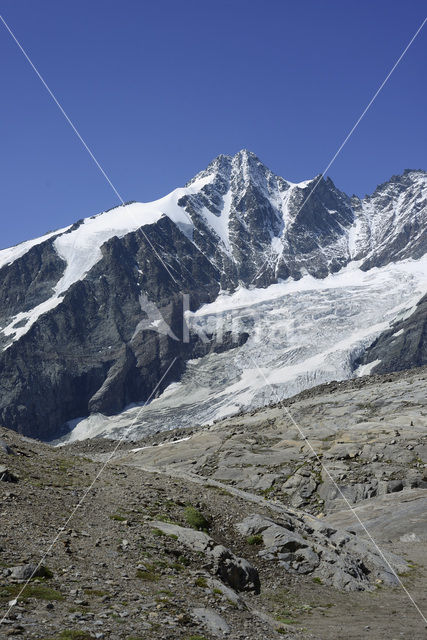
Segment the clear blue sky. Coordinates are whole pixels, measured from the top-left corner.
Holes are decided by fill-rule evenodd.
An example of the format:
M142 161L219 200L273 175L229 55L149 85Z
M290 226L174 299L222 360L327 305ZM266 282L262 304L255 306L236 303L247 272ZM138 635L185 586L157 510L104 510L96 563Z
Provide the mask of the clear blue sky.
M150 201L185 183L219 153L232 154L245 147L253 151L275 172L295 182L320 174L427 13L424 1L262 0L60 0L2 1L0 10L125 200ZM41 234L115 205L118 201L3 26L0 23L0 65L2 96L0 103L1 144L0 148L1 248ZM329 172L339 189L362 195L373 190L377 184L408 167L426 169L427 57L427 25Z

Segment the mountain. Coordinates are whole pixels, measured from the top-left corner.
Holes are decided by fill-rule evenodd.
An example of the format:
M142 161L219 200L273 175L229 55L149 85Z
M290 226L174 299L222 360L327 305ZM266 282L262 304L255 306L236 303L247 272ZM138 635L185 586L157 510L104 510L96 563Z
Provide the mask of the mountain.
M412 324L420 325L415 306L427 290L424 257L427 249L427 174L419 169L396 176L365 198L349 197L321 176L296 184L275 175L253 154L244 149L233 157L221 155L183 187L154 203L130 203L79 221L69 227L0 252L0 368L1 372L0 423L24 434L45 439L57 437L65 423L89 415L113 415L129 405L159 396L173 382L184 380L193 361L209 362L206 389L222 380L232 393L233 367L230 357L252 347L256 321L266 332L255 358L276 360L277 384L285 395L336 377L349 377L357 364L370 368L369 347L409 308L415 307ZM327 366L322 365L327 346L317 352L325 327L333 325L340 340L348 342L347 351L336 351ZM242 296L251 297L251 318L238 320L238 329L224 321ZM297 386L286 388L283 370L296 365L316 373L300 378ZM410 367L425 363L425 350L415 347L401 361ZM220 340L213 318L217 318L225 304ZM288 312L285 341L279 315ZM355 337L356 323L368 323ZM224 412L228 402L219 405L216 397L213 404ZM264 404L268 399L265 395L250 402ZM267 302L273 287L275 304ZM336 311L321 315L326 307ZM400 359L398 345L394 361ZM186 341L187 326L192 329ZM242 382L242 367L237 367Z

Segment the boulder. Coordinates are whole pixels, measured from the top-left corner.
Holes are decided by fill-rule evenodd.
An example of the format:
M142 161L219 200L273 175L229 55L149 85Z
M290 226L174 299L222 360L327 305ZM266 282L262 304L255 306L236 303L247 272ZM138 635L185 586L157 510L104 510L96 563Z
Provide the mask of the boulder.
M13 474L5 465L0 465L0 481L14 483L18 482L18 477Z
M204 553L210 562L213 573L230 586L237 591L253 591L256 593L260 593L260 582L258 572L256 568L243 558L237 557L233 552L222 545L218 545L208 534L199 531L160 521L152 521L150 525L168 535L176 536L179 541L191 550Z
M44 565L39 566L32 564L26 564L24 565L16 566L10 568L10 578L21 581L25 581L32 578L45 577L50 577L51 575L50 571L43 566Z
M15 454L12 448L2 439L0 439L0 450L7 455L15 455Z
M226 621L215 611L209 608L196 608L192 610L192 614L196 621L202 623L214 636L221 637L230 633L230 628Z

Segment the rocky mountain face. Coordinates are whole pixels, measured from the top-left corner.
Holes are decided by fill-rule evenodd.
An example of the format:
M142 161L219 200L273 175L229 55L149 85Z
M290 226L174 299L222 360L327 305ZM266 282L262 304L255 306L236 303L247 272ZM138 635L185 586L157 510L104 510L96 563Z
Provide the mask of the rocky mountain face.
M427 198L427 173L410 170L377 188L373 195L362 199L349 197L337 189L330 179L319 178L295 184L273 174L254 154L243 150L233 157L220 156L184 187L155 202L146 204L132 203L79 221L70 227L0 252L0 423L27 435L48 439L57 436L65 422L96 412L111 414L131 403L144 401L162 392L170 382L178 380L188 360L235 345L225 339L220 345L192 336L184 341L183 294L188 295L190 312L217 299L220 290L234 291L237 287L261 288L286 279L298 280L307 275L321 280L353 263L365 271L398 260L417 259L426 252ZM423 364L425 355L414 346L404 365Z
M385 373L409 369L413 367L421 367L427 363L427 296L424 296L416 306L415 310L406 318L396 322L391 328L380 335L365 351L359 361L360 365L370 365L370 371L374 373Z
M352 200L355 216L355 227L352 239L352 255L355 260L362 260L361 268L366 270L409 258L418 259L427 253L426 202L426 172L421 170L405 170L401 176L394 176L387 182L378 186L374 193L361 200L357 199Z

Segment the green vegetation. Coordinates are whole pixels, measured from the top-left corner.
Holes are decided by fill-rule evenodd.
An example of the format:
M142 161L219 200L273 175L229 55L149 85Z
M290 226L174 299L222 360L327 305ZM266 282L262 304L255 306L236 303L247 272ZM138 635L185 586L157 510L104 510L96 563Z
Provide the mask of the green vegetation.
M233 494L225 488L221 487L211 484L207 484L206 486L207 488L212 489L216 491L220 494L226 496L232 496Z
M284 624L291 625L296 624L296 621L292 618L288 616L284 615L276 615L275 617L277 621Z
M320 577L314 577L313 576L312 581L315 583L319 584L323 584L323 583Z
M94 636L92 636L89 632L81 630L64 630L58 635L53 637L42 639L45 640L94 640Z
M110 515L110 519L115 521L122 522L126 521L127 519L127 518L118 514L112 514L114 515Z
M190 565L190 561L186 556L181 554L178 558L178 562L185 567L186 567Z
M191 528L201 531L207 532L210 528L210 523L201 512L192 506L187 506L184 512L184 516L187 523Z
M259 545L263 544L263 539L262 535L258 534L254 535L252 535L247 538L247 540L246 540L249 545Z
M63 458L59 460L58 465L58 469L61 473L65 473L67 472L74 467L74 461L70 459Z
M197 577L195 581L195 585L199 587L205 588L208 586L207 581L205 577L200 576L198 577Z
M160 513L156 513L153 515L153 519L167 523L172 524L179 525L179 522L173 520L167 515L165 515Z
M103 590L95 589L84 589L84 593L89 596L94 596L101 597L109 594L108 593L108 592Z
M261 493L264 497L266 499L270 498L269 497L275 489L276 488L273 484L272 486L268 488L261 491Z
M23 590L20 599L34 598L44 600L62 600L63 598L62 594L58 591L43 583L29 583ZM0 600L2 600L16 597L21 593L22 585L18 584L13 584L11 585L7 585L0 587Z
M146 564L144 569L137 569L136 576L138 578L145 581L154 582L159 580L159 576L155 571L154 565L150 564Z

